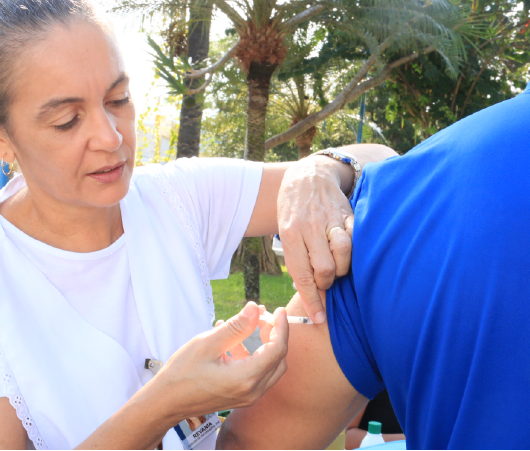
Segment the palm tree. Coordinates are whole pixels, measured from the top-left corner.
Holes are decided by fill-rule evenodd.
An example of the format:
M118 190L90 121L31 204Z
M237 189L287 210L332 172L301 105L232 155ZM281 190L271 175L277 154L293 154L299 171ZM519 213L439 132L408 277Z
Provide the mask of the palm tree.
M182 103L180 118L180 122L177 146L177 158L186 157L199 156L201 127L204 98L202 92L185 97ZM192 5L190 7L190 17L187 38L187 58L191 60L192 64L198 65L208 59L210 35L210 25L212 13L212 5ZM186 84L188 88L193 87L191 81L187 79ZM201 85L205 80L198 79L195 84ZM176 44L169 43L170 47Z
M177 2L150 1L142 2L131 0L116 0L116 6L110 8L112 12L140 13L142 25L146 19L151 20L156 17L162 18L165 29L161 34L165 41L172 58L183 58L190 61L196 67L200 67L208 57L209 50L210 30L212 11L212 4L185 0ZM188 94L184 97L181 108L179 132L177 142L177 158L199 156L201 126L204 97L201 92ZM193 90L204 83L204 78L199 78L194 80L188 79L184 83L187 90Z
M455 79L459 72L459 66L467 57L464 44L467 40L473 47L473 41L487 34L487 28L478 15L472 16L470 8L456 5L444 0L427 0L423 1L411 0L375 0L367 2L361 2L355 18L350 24L348 20L339 21L338 29L342 31L342 45L344 45L344 34L348 35L352 47L357 49L358 54L365 50L364 62L360 65L353 59L350 80L339 93L319 111L298 122L288 130L266 141L266 151L295 138L336 113L371 89L393 78L395 73L400 67L413 62L421 55L436 53L444 61L446 74ZM321 60L326 58L321 55Z
M308 92L307 87L306 78L302 75L295 75L292 79L287 81L280 91L274 97L272 108L278 113L282 114L290 119L291 127L310 116L313 112L317 110L317 104L312 99ZM294 138L298 149L298 159L301 159L311 154L311 148L314 140L317 134L317 128L314 126Z
M210 83L216 71L232 58L236 58L247 75L247 129L244 157L254 161L264 161L266 150L306 133L319 122L340 110L363 93L387 80L394 69L414 60L422 53L436 52L444 59L448 73L456 75L460 61L465 57L462 35L476 33L471 22L465 20L465 12L456 8L450 0L320 0L315 2L291 0L281 3L275 0L196 0L196 5L213 5L230 19L239 38L236 44L218 61L204 69L191 68L185 61L175 62L171 51L169 58L152 40L152 45L157 54L157 66L160 76L168 82L174 93L190 95L203 91ZM287 54L286 38L310 20L331 33L338 31L350 37L350 44L366 54L365 61L334 100L321 110L309 115L285 132L265 142L266 117L271 79ZM257 239L246 239L243 245L245 252L245 285L247 299L259 300L259 255L261 251L261 241ZM121 0L124 9L165 10L179 10L188 0L148 0L142 3L131 0ZM207 76L201 87L190 89L182 80L197 80Z

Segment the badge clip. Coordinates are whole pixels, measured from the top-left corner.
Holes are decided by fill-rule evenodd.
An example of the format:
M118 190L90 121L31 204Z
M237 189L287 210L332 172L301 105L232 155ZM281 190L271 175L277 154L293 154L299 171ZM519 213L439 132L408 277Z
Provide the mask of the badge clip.
M163 365L163 363L164 362L153 359L145 359L145 363L144 368L149 370L155 375L160 371Z

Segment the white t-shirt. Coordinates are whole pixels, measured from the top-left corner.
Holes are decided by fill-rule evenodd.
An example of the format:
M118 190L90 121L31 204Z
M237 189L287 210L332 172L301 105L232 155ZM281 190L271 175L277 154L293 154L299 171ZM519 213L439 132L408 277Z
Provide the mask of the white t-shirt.
M88 253L75 253L54 248L30 237L0 216L0 222L7 236L24 255L37 267L82 317L89 323L118 342L128 353L136 368L143 385L153 377L151 371L144 369L145 359L151 357L136 305L131 280L125 236L121 237L106 249ZM255 205L260 184L263 165L235 159L204 159L192 158L169 163L163 168L170 181L184 178L188 196L181 196L181 200L195 222L202 240L206 261L211 279L227 278L231 259L248 226L249 219ZM2 385L0 383L0 396L6 396Z

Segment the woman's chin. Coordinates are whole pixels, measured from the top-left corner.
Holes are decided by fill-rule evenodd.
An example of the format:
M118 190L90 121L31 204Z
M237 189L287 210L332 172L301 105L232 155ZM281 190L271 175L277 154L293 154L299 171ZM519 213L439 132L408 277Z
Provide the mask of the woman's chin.
M111 184L99 187L98 192L90 191L88 202L90 205L102 208L111 207L117 205L127 195L130 184L130 177L122 177L121 179Z

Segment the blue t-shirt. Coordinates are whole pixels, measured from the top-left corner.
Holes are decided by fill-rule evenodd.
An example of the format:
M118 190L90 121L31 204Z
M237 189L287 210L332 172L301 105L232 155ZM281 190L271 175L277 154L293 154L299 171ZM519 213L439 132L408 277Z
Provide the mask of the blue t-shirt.
M366 167L352 202L355 215L353 243L352 270L349 275L337 281L326 294L331 341L337 360L347 378L360 393L371 399L386 386L410 449L479 448L530 448L530 251L530 85L523 94L474 114L433 136L405 155Z

